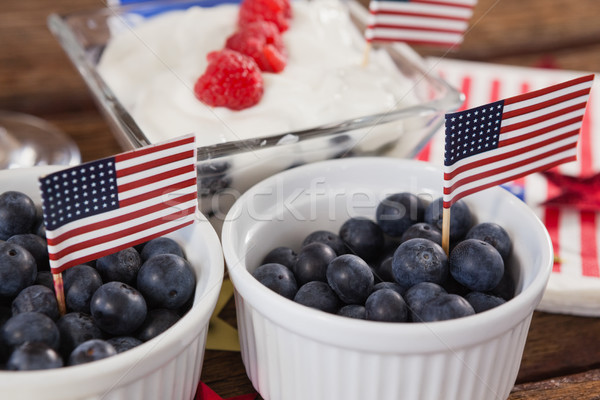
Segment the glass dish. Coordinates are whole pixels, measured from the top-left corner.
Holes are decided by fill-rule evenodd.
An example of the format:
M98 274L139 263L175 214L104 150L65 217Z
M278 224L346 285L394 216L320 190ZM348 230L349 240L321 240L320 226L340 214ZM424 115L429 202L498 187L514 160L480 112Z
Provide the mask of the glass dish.
M328 159L351 156L368 156L379 155L411 159L420 150L443 123L444 114L459 107L463 99L462 94L428 69L420 57L409 47L400 43L383 46L410 89L407 95L417 100L414 105L398 107L381 114L360 115L344 121L334 121L312 128L202 146L198 146L198 182L200 210L216 225L220 225L231 205L248 188L272 174L303 164ZM105 46L111 37L110 20L115 17L134 22L163 9L184 8L192 5L211 6L222 2L235 3L235 0L155 1L63 14L51 14L48 18L48 26L82 76L115 136L124 149L138 148L152 143L99 74L97 66ZM344 0L358 32L363 32L368 11L355 0Z

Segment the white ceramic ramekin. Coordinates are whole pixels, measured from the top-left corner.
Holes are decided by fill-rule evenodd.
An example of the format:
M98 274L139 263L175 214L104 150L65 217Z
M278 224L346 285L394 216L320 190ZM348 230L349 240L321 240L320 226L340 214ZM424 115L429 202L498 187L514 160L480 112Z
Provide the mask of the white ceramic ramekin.
M532 314L540 300L551 271L553 255L549 237L543 225L524 203L503 189L493 188L465 198L479 221L498 222L511 234L514 246L511 264L515 276L518 295L503 305L483 313L455 320L427 323L386 323L352 319L329 314L297 304L280 296L260 284L250 274L269 250L280 245L297 246L308 233L318 229L326 229L336 232L347 217L359 215L374 218L375 205L389 194L406 190L432 199L440 196L442 188L442 171L422 162L385 158L354 158L322 162L293 169L266 179L241 196L227 215L221 238L228 272L234 285L242 355L247 373L257 391L267 400L305 400L426 399L487 400L506 399L516 379Z
M189 400L194 398L200 378L210 317L215 307L222 282L224 269L221 247L215 231L205 217L198 213L195 223L168 235L183 245L187 257L196 272L197 284L193 306L182 319L161 335L132 349L112 357L86 364L41 371L0 371L0 395L2 399L23 400ZM65 167L44 166L31 168L0 171L0 191L17 190L27 193L36 202L40 201L37 177Z

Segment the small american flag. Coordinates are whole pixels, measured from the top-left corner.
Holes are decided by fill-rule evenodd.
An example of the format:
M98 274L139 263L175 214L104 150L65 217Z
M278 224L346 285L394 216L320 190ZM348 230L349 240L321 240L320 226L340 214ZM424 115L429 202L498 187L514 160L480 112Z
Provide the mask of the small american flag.
M389 42L398 41L413 44L422 44L450 48L460 45L463 40L463 36L467 28L477 0L395 0L387 1L371 0L369 6L371 14L371 19L364 36L368 42Z
M66 269L163 235L192 223L197 206L196 165L195 135L183 137L59 171L39 179L50 261L52 272L56 274Z
M543 89L490 103L486 105L446 115L444 167L444 207L448 208L455 202L466 195L513 180L531 173L541 171L566 162L575 160L577 153L577 142L594 75L588 75Z

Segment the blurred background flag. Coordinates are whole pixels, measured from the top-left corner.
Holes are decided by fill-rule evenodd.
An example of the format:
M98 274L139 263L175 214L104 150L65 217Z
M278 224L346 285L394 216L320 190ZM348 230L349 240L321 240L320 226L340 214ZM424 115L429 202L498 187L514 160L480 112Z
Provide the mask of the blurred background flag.
M444 208L448 208L455 202L466 195L519 178L530 173L542 171L557 165L576 159L578 137L594 77L592 74L538 90L462 111L446 114L444 168Z
M392 42L397 41L410 44L429 45L445 48L459 47L463 40L463 36L467 29L477 0L389 0L385 1L371 0L369 4L371 15L369 23L364 36L368 42Z
M45 226L52 273L57 274L70 267L90 261L165 234L192 223L197 206L196 161L195 134L183 137L62 170L40 178L40 185Z

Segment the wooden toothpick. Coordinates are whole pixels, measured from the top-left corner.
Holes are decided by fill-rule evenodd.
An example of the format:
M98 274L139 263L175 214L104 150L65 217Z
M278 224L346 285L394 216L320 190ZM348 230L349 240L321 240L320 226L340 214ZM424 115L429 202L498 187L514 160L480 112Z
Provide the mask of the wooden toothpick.
M442 246L447 255L449 255L449 251L450 221L450 208L443 208L442 223Z

